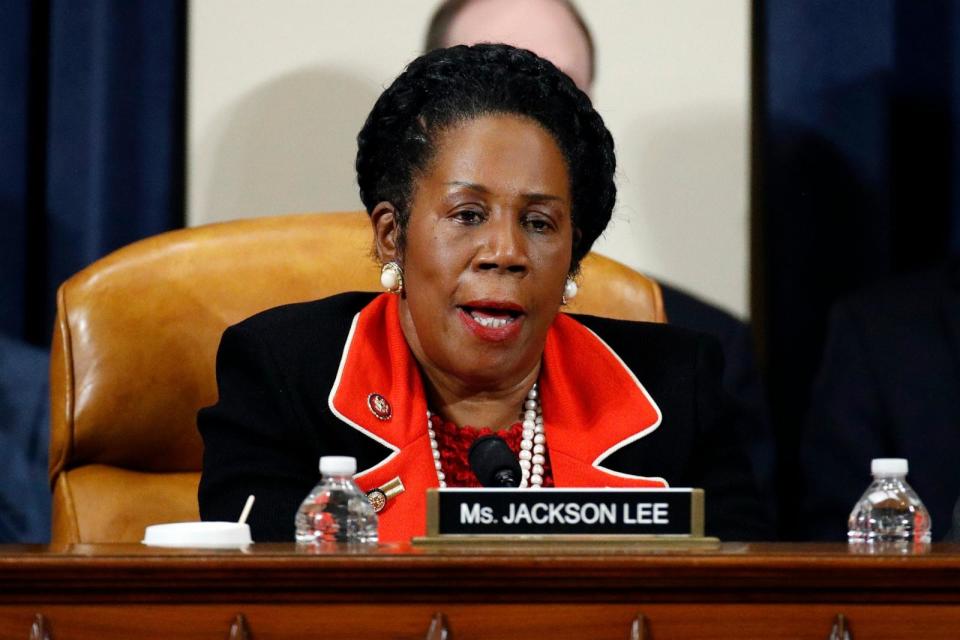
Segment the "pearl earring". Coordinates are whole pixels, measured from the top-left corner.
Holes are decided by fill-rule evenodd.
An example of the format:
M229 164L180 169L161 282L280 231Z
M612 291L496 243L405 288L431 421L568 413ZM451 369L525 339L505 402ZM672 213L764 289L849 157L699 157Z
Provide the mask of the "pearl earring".
M396 261L391 261L386 263L382 266L380 280L381 284L387 292L398 294L402 293L404 289L402 268Z
M568 277L565 283L564 290L562 297L562 304L566 305L571 300L576 297L579 289L577 284L572 277Z

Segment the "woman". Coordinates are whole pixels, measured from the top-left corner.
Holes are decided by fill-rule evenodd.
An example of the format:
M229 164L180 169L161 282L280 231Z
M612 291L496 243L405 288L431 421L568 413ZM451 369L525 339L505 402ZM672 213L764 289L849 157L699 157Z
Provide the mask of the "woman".
M565 297L575 296L578 265L609 221L615 200L613 140L586 95L548 61L504 45L480 45L433 51L414 61L379 98L359 135L356 165L361 196L372 222L377 257L384 266L383 283L393 295L351 294L269 310L226 330L218 354L219 403L201 411L197 422L206 444L199 502L204 519L232 519L250 492L258 497L250 522L255 540L292 540L294 511L317 480L317 459L324 454L348 454L358 458L357 480L363 490L402 485L403 491L387 500L380 514L380 540L402 540L425 531L425 492L429 487L476 485L465 456L476 435L495 430L520 456L524 486L701 486L707 489L707 533L744 538L766 533L746 460L721 421L718 349L706 339L668 327L558 314Z

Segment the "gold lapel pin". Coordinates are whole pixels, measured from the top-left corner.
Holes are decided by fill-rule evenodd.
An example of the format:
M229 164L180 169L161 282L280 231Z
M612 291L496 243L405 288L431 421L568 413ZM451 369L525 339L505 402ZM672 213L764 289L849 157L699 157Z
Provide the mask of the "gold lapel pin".
M376 513L381 512L386 506L388 500L395 497L406 490L399 476L398 476L384 484L367 492L367 496Z

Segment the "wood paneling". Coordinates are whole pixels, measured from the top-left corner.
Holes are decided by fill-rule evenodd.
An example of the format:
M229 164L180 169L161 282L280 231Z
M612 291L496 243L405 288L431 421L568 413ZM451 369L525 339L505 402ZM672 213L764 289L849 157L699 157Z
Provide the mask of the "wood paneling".
M573 547L526 547L510 549L382 547L370 553L297 553L291 545L257 545L249 552L158 551L138 546L104 545L65 547L0 547L0 640L27 637L38 613L43 615L52 640L107 638L226 638L238 614L244 615L252 638L424 638L435 614L444 614L454 639L493 638L627 638L638 613L645 617L647 636L653 640L751 638L826 639L838 613L847 616L854 640L903 637L956 638L960 627L960 547L935 545L931 553L918 556L854 556L841 545L724 545L718 550L660 550L637 546Z

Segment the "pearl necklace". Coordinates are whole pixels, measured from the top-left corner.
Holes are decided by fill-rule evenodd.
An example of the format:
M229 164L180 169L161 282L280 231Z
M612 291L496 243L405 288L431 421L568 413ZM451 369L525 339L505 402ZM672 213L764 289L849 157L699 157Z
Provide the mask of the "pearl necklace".
M527 488L537 489L542 486L546 451L544 425L541 408L538 397L537 383L528 392L524 407L524 418L522 424L522 437L519 455L519 462L522 474L520 488ZM434 461L440 488L446 488L445 475L442 469L438 444L431 420L432 414L428 409L427 414L427 428Z

